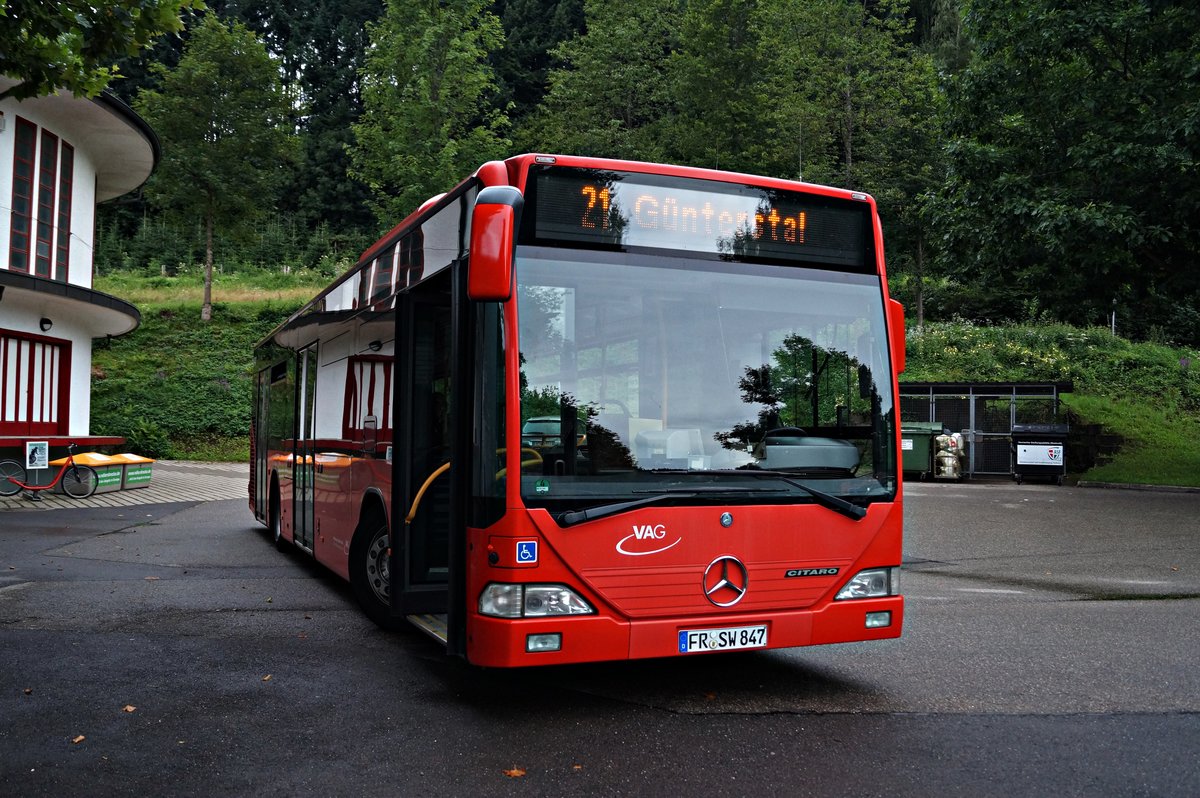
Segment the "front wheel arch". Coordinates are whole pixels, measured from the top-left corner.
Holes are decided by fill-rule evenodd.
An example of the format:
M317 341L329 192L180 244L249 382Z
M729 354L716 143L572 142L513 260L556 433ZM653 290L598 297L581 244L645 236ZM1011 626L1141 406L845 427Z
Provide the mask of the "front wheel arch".
M377 625L388 630L396 630L402 627L402 619L392 615L390 599L391 581L390 576L391 538L387 515L381 499L375 494L370 494L364 499L359 521L352 540L349 555L349 577L357 600L364 613Z

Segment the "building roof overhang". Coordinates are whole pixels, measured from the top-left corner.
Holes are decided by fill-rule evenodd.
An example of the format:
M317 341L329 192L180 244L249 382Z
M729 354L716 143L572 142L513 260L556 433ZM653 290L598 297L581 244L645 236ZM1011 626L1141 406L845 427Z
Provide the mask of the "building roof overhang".
M69 318L84 328L94 338L117 336L133 331L139 326L141 319L140 313L134 305L105 293L75 285L0 269L0 310L11 307L52 320Z
M152 128L126 104L114 95L103 93L92 99L77 96L66 90L60 90L55 94L15 101L36 108L47 126L86 152L96 167L97 189L96 202L102 202L134 191L148 179L161 157L160 143ZM0 92L19 83L16 79L0 74Z

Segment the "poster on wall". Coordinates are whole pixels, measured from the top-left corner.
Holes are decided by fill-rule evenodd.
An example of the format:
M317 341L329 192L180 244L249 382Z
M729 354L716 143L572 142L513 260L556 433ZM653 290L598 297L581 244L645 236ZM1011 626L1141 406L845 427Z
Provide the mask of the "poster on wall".
M48 460L48 442L44 441L28 441L26 444L26 468L30 470L45 469L49 467Z

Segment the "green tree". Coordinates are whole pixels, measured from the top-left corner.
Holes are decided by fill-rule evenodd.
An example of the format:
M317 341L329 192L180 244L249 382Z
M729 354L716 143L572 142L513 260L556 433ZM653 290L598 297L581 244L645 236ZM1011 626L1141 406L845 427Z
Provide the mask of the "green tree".
M662 137L664 120L673 113L673 90L668 78L667 57L677 44L681 12L679 0L650 0L640 3L613 3L602 0L588 0L585 4L586 32L554 49L553 54L563 65L550 71L550 87L540 110L518 134L518 141L527 149L588 155L660 161L664 152Z
M205 289L201 320L210 321L214 229L235 227L247 223L273 207L282 176L293 159L294 141L285 125L289 108L280 86L278 70L262 44L240 23L227 24L211 14L192 31L177 69L155 68L161 89L140 92L136 102L137 109L157 131L163 143L163 159L146 187L149 200L163 209L203 224L205 235Z
M1200 343L1200 171L1196 157L1200 141L1200 7L1192 1L1103 0L1078 6L1053 0L972 0L965 22L977 48L973 62L948 85L949 180L939 195L932 217L947 246L942 269L972 288L973 303L960 310L968 317L1023 318L1044 313L1075 324L1101 323L1115 307L1128 332L1145 336L1158 331L1181 342Z
M495 57L497 76L502 88L505 101L511 103L510 115L514 128L519 130L525 118L536 110L548 90L550 69L553 64L551 50L584 31L583 0L496 0L495 9L504 29L505 44Z
M21 81L0 93L0 99L11 96L18 99L48 94L60 88L91 98L103 90L118 73L113 63L119 58L137 53L165 33L179 31L182 27L181 13L185 10L205 7L202 0L125 0L100 6L76 0L49 3L44 0L8 0L0 5L0 74Z
M210 0L210 5L221 5L224 18L238 18L257 34L277 60L285 88L293 98L294 120L301 144L301 161L289 179L280 210L301 215L311 229L326 224L335 235L350 236L375 227L368 205L369 195L366 185L350 176L349 148L353 143L353 126L361 117L363 108L360 75L370 43L366 25L383 14L383 0L346 0L334 3L323 0Z
M683 15L679 45L666 62L676 111L668 124L671 158L698 166L756 173L767 171L782 176L776 164L769 164L776 141L763 123L771 113L767 71L776 67L776 58L764 41L764 4L753 0L692 0ZM794 159L785 175L796 173Z
M481 164L504 155L510 142L504 137L509 123L503 109L496 107L497 83L489 58L504 44L501 25L484 0L388 0L383 18L367 27L373 44L363 71L364 115L354 128L356 142L351 151L353 173L371 188L375 214L384 225L404 217L430 196L447 190Z
M689 163L798 179L867 191L875 197L886 225L889 269L896 275L923 275L928 229L921 215L921 197L938 186L942 176L937 84L932 59L912 45L913 25L905 3L893 0L864 4L847 0L812 0L800 6L791 0L695 0L685 14L679 48L670 59L676 114L668 126L668 158ZM911 282L919 306L921 278Z

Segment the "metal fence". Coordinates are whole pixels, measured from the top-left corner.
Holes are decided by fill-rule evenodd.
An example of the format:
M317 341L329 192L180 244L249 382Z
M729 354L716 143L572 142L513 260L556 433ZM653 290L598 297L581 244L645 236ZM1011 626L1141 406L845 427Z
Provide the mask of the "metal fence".
M1013 424L1056 423L1058 414L1059 394L1073 390L1072 383L900 383L900 422L936 422L953 432L962 433L966 446L967 474L1010 474L1010 437Z

